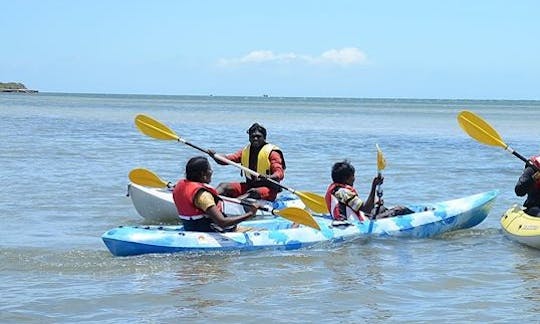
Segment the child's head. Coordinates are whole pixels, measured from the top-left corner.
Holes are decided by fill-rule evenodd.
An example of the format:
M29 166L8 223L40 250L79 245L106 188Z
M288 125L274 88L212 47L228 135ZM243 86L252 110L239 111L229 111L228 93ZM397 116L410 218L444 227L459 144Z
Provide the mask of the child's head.
M349 161L345 160L340 162L335 163L332 168L332 178L333 182L352 185L354 182L355 169Z

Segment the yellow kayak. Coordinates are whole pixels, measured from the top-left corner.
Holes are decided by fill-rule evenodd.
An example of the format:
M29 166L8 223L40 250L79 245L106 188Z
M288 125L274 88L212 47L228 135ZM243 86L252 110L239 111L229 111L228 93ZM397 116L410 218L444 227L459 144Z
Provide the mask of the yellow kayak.
M540 249L540 217L534 217L526 214L520 206L514 205L503 214L500 222L504 232L508 237L516 241L534 248Z

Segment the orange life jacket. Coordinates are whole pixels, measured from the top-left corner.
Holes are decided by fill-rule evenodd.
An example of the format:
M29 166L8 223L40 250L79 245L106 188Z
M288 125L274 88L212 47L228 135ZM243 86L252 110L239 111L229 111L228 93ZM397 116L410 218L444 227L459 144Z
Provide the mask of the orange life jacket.
M194 201L195 195L201 190L209 191L214 197L217 207L221 212L223 209L223 203L216 190L212 187L206 184L198 182L190 181L186 179L183 179L178 182L173 191L173 198L180 218L186 220L195 220L204 218L206 216L204 211L195 206Z

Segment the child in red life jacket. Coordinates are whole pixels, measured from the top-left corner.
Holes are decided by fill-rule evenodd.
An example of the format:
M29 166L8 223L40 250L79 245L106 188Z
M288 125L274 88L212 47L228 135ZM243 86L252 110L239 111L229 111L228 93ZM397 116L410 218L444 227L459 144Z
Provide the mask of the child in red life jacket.
M333 182L328 188L325 197L327 206L333 218L339 221L349 221L356 220L363 221L369 218L369 214L373 209L375 201L375 192L377 185L382 184L384 179L382 176L378 176L373 179L370 192L365 202L360 199L356 190L353 186L355 179L355 168L347 161L338 162L333 165L331 174Z
M334 220L339 221L352 221L356 220L363 221L369 219L376 219L408 214L414 212L406 207L398 206L388 209L381 206L379 213L375 215L374 209L375 203L375 193L377 185L382 184L384 180L383 176L377 175L373 180L368 198L364 201L362 201L353 185L355 180L355 169L349 161L342 161L334 164L332 168L332 177L333 183L328 187L325 198L327 206Z

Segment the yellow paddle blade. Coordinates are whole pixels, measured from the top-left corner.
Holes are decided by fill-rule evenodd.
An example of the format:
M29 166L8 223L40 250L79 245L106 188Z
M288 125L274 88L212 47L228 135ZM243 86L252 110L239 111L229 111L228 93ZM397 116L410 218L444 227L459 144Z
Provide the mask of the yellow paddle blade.
M167 187L168 183L163 180L153 172L147 169L143 168L138 168L130 171L129 176L130 181L136 184L149 187L162 188Z
M383 155L382 151L378 145L379 144L376 144L377 154L377 169L380 171L386 168L386 161Z
M316 213L323 214L324 214L328 213L328 209L326 203L325 198L317 194L310 192L303 192L295 191L294 193L299 196L303 203L311 210Z
M179 140L179 136L175 132L159 121L147 115L144 114L140 114L135 117L135 123L138 129L144 134L151 137L156 139L169 140Z
M311 214L309 214L306 210L296 207L287 207L281 210L275 210L272 212L295 223L301 224L315 229L320 230L320 227Z
M458 122L461 128L471 137L481 143L492 146L498 146L506 149L508 146L502 139L496 130L488 123L479 116L469 111L462 111L457 115Z

